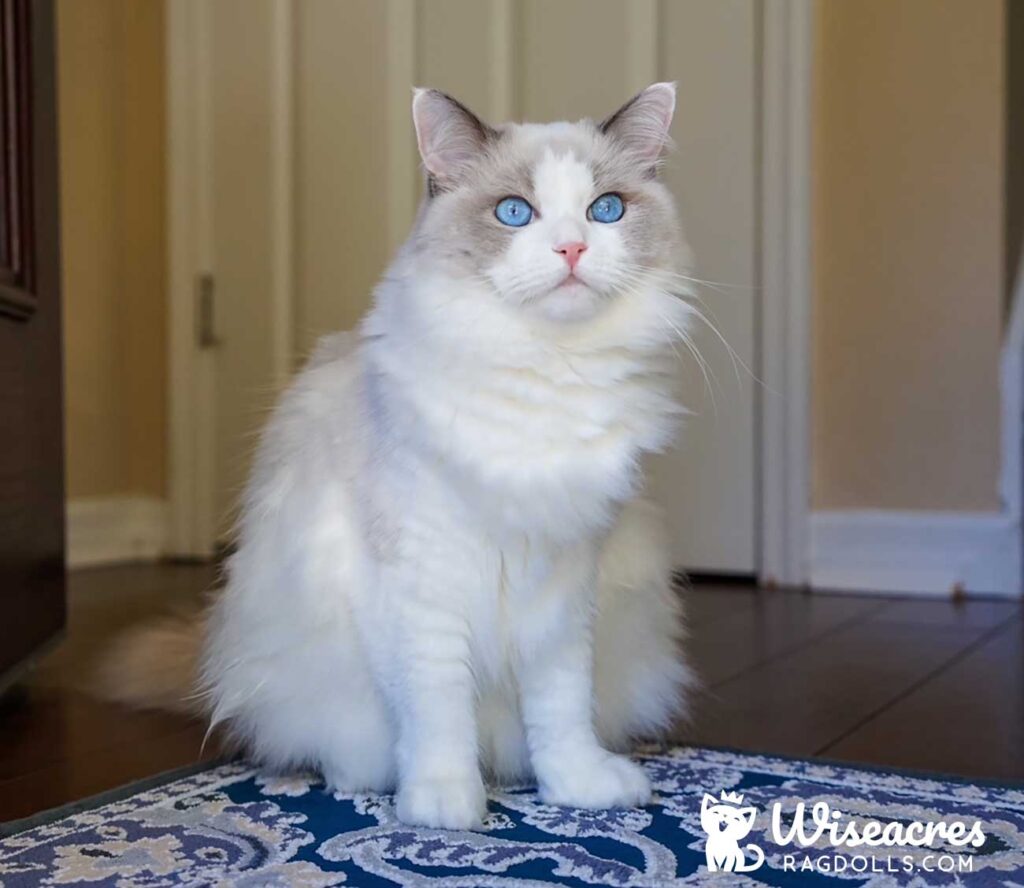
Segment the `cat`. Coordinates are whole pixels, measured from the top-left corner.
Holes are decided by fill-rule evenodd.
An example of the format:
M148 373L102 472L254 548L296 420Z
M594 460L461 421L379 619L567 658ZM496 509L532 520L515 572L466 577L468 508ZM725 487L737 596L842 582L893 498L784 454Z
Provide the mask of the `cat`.
M644 804L652 789L643 769L623 754L633 739L663 731L682 712L693 677L679 650L683 629L661 514L643 495L642 456L668 446L683 412L676 395L676 342L690 328L693 309L681 294L687 253L672 198L657 176L675 105L675 85L658 82L601 122L490 125L440 90L414 90L412 114L427 187L413 229L375 291L374 305L357 332L326 337L277 405L264 432L242 502L236 551L227 563L225 588L201 620L144 627L122 640L106 664L109 692L130 703L176 705L194 689L193 705L270 768L313 767L339 792L396 790L396 815L408 824L461 829L480 827L486 810L485 781L537 780L541 797L551 804L595 808Z
M708 837L706 843L706 864L709 872L748 872L759 868L764 862L763 849L750 843L746 847L755 857L748 865L738 843L747 836L753 827L757 812L753 806L742 808L742 795L723 792L721 802L705 792L701 809L701 825Z

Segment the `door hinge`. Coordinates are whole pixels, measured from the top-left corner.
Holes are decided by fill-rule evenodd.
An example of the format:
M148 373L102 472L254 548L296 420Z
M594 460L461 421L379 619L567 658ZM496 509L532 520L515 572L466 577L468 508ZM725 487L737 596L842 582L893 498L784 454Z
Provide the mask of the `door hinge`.
M197 276L196 290L197 294L197 341L200 348L212 348L220 345L221 341L216 332L215 295L215 285L214 276L209 273L203 273Z

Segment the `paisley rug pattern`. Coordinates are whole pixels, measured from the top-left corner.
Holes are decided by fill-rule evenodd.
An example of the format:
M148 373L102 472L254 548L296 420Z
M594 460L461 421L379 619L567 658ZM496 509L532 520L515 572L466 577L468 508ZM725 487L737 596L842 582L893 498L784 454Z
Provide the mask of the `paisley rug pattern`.
M752 885L997 886L1024 885L1024 789L981 785L697 748L638 755L655 785L656 799L646 808L594 812L545 806L530 786L492 791L488 818L481 832L452 832L408 827L396 821L391 796L329 794L314 776L268 776L244 763L223 764L0 838L0 886L298 886L304 888L335 885L464 888L547 885L592 886ZM821 839L811 848L782 847L773 840L770 810L777 801L787 824L802 801L807 810L821 800L857 823L980 821L985 841L964 847L937 838L932 846L838 850ZM723 791L744 796L742 804L756 808L756 820L740 844L755 843L764 853L764 864L748 872L708 872L701 812L705 792L718 799Z

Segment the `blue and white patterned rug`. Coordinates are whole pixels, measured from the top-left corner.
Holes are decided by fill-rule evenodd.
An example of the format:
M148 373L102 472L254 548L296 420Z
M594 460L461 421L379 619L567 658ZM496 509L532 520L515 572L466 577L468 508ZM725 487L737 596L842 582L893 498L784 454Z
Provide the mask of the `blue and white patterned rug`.
M221 765L0 838L0 884L7 886L301 886L436 886L458 888L560 884L573 886L768 885L823 885L836 878L848 885L1024 885L1024 791L703 749L679 749L639 756L654 783L657 798L648 808L592 812L544 806L530 788L494 791L484 831L462 833L406 827L395 820L391 796L329 795L313 777L269 777L241 762ZM813 847L780 846L771 822L776 802L780 826L789 831L802 801L809 831L813 804L827 803L837 822L854 823L864 836L868 820L904 833L908 825L961 822L984 838L970 844L954 829L929 847L836 847L820 838ZM764 863L749 872L709 872L700 812L707 792L716 804L753 809L752 824L741 824L741 866L756 864L753 844L763 851Z

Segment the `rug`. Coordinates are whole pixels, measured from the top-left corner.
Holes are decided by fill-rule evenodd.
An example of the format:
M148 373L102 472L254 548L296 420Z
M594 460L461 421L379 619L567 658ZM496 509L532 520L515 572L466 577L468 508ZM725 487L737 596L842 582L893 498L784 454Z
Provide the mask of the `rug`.
M587 811L545 806L530 787L494 790L482 832L454 832L408 827L396 822L391 796L328 794L314 776L268 776L244 763L221 764L99 805L35 825L0 840L0 884L11 888L42 885L125 886L415 886L445 888L548 885L591 886L752 885L1000 885L1024 885L1024 789L989 786L706 749L684 748L638 756L654 783L656 798L647 808Z

